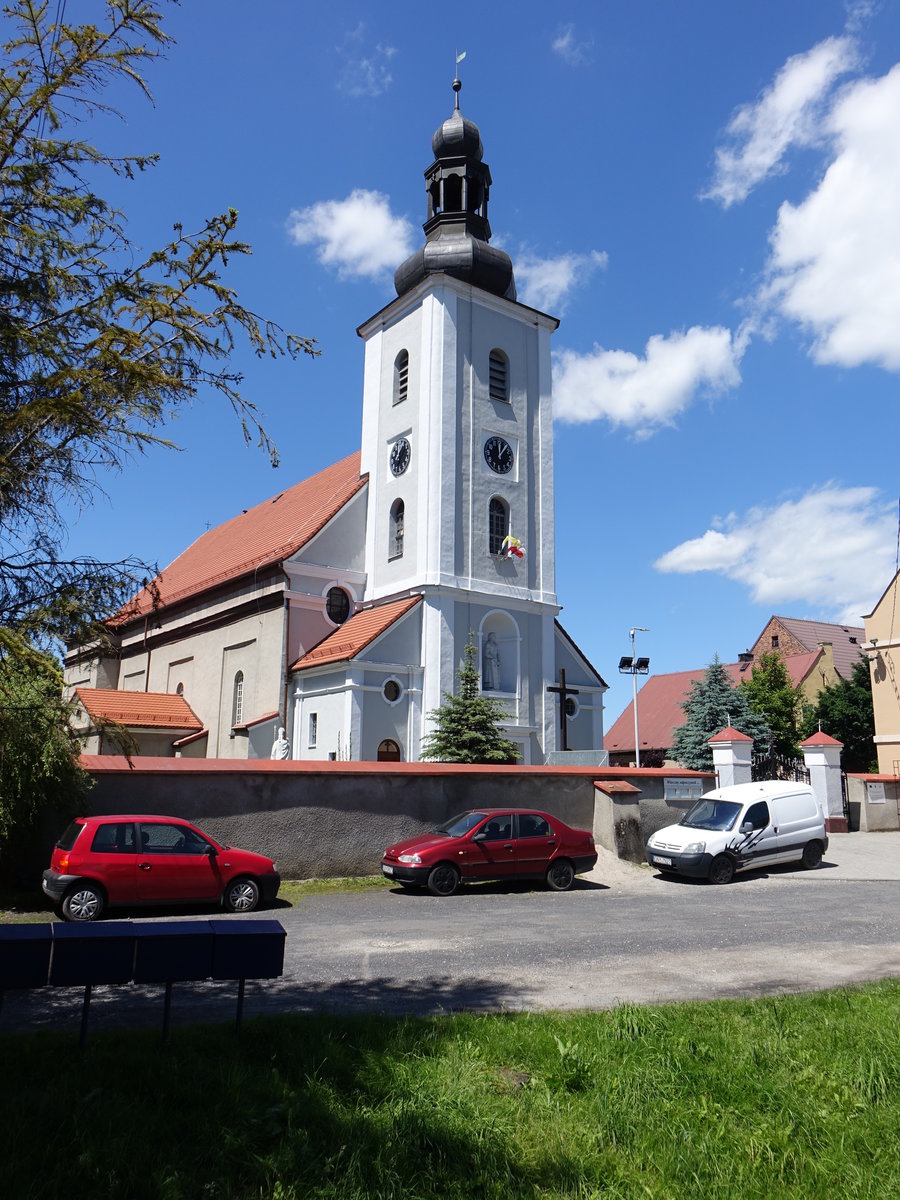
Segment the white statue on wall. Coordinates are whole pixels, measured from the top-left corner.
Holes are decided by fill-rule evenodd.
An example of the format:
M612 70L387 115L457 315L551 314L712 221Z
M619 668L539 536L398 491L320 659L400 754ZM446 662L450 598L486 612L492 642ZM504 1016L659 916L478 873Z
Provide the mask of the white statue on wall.
M279 727L270 754L270 760L286 760L290 758L290 744L285 735L285 727Z
M484 690L500 690L500 653L495 634L491 631L487 636L483 653L483 684Z

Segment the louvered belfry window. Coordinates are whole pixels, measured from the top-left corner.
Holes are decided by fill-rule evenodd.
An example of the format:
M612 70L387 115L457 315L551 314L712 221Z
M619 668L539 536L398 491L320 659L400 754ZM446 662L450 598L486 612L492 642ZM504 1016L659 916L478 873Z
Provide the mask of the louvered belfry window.
M491 350L489 364L489 390L491 399L505 402L509 399L508 376L508 361L505 355L499 350Z
M394 384L393 403L397 404L406 400L408 393L409 361L409 352L404 349L397 355L394 365Z

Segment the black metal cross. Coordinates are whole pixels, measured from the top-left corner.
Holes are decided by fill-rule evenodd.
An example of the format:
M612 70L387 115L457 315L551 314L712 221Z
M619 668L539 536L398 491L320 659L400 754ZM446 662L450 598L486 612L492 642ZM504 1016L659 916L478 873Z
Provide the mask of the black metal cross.
M558 693L559 697L561 748L564 752L568 750L567 733L567 723L568 715L566 707L568 697L579 695L579 689L567 687L565 679L565 670L561 668L559 672L559 685L550 685L547 690L552 693Z

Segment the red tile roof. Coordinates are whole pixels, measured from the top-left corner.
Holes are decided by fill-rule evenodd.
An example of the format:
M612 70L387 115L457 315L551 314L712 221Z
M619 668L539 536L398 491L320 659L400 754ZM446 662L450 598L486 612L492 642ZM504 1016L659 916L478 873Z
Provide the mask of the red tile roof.
M695 670L650 676L638 694L639 735L642 749L669 749L672 744L674 730L685 722L682 703L688 696L693 682L702 680L707 668ZM634 720L633 703L629 703L625 710L606 733L604 739L604 748L611 753L634 752ZM793 686L798 686L807 675L822 652L816 650L806 654L788 657L783 660ZM737 686L752 668L751 664L722 664L732 683Z
M352 659L422 600L420 596L413 596L363 609L355 613L341 626L293 664L290 670L298 670Z
M77 687L74 694L92 719L115 722L123 726L132 727L187 730L200 732L203 728L202 723L181 695L174 694Z
M111 619L111 624L120 625L153 610L153 588L158 590L158 606L163 607L287 558L294 554L319 532L364 485L367 477L360 477L360 453L356 453L289 488L205 533L159 574L154 583L145 588Z

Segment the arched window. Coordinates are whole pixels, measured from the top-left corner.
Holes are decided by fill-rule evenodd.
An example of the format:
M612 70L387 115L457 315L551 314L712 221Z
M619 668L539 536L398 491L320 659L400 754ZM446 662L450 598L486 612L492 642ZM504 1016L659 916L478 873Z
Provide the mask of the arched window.
M489 554L493 556L501 555L502 550L502 544L509 531L509 511L505 502L498 497L494 497L490 500L489 509Z
M508 359L502 351L495 349L490 352L489 361L489 393L491 399L505 402L509 402L509 382Z
M384 739L379 745L377 751L377 761L401 761L401 753L399 745L393 739Z
M244 676L242 671L238 671L234 676L233 689L232 720L232 728L240 725L242 721Z
M408 391L409 363L409 353L405 349L400 351L395 360L394 365L393 403L398 404L407 399Z
M405 513L405 506L403 500L398 498L394 502L390 511L389 546L388 555L389 561L403 557Z
M326 613L329 619L336 625L340 625L346 622L350 614L350 598L344 589L337 587L332 587L328 592L326 598Z

